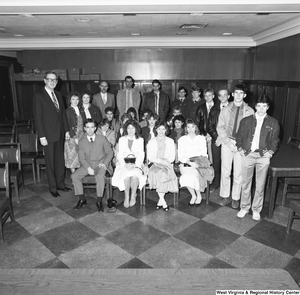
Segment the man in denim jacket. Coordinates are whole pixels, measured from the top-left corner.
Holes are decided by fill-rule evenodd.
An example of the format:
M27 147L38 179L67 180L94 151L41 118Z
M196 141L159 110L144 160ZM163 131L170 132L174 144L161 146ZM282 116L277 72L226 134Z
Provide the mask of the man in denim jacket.
M277 120L266 114L270 104L269 99L266 95L260 95L255 105L256 112L254 115L243 119L240 123L239 129L236 138L236 143L239 152L242 158L242 189L241 202L240 206L241 210L238 212L237 217L242 218L248 213L251 206L251 187L254 170L255 167L256 175L255 193L252 205L252 219L258 221L261 219L260 214L263 206L264 194L264 188L269 165L270 159L277 149L279 141L279 134L280 128Z
M217 127L218 138L216 142L217 145L222 144L221 151L221 180L220 191L221 201L218 203L223 206L227 204L229 200L231 185L231 180L232 162L233 164L233 174L232 199L231 206L235 209L239 208L239 203L241 192L242 173L241 158L236 145L236 133L238 129L240 121L244 118L254 114L254 110L245 103L244 99L246 96L245 87L241 84L237 84L234 88L232 95L235 100L221 110Z

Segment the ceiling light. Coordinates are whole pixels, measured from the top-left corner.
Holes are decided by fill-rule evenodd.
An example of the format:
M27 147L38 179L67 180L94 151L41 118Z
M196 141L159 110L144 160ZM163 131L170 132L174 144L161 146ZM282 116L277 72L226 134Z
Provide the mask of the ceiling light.
M227 36L232 35L232 33L226 32L227 33L223 33L222 35Z
M175 34L177 35L187 35L187 33L181 32L177 33Z
M86 33L88 34L97 34L99 32L93 31L89 32Z
M79 22L86 23L92 21L91 19L87 18L76 18L78 19L74 19Z
M25 17L36 17L34 15L30 14L19 14L20 16Z
M180 28L183 29L201 29L205 28L208 24L183 24L185 25L181 25Z
M142 34L138 33L131 33L131 36L140 36Z
M15 37L23 37L25 35L19 34L14 34Z
M5 28L0 27L0 31L5 31Z
M189 16L203 16L204 14L205 13L200 13L194 12L189 14L191 15Z

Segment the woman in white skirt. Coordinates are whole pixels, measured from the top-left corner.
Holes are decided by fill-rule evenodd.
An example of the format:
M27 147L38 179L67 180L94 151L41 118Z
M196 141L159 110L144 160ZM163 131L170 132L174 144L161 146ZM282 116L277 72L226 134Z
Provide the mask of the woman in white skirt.
M118 187L120 191L125 191L124 207L126 208L134 206L136 201L137 188L142 189L146 182L146 177L147 176L143 175L142 167L145 155L144 150L144 145L143 138L140 137L140 127L137 121L131 119L126 122L124 126L124 134L119 140L119 145L118 149L117 158L116 168L112 178L112 185Z
M166 137L169 128L166 122L160 122L155 125L154 131L155 137L148 142L147 149L147 154L149 163L148 165L150 168L148 174L148 180L150 189L155 189L158 194L159 198L156 209L164 208L164 211L169 211L169 207L166 202L164 197L167 192L178 192L178 185L177 178L174 172L173 165L175 158L175 145L173 139Z
M203 156L207 158L207 146L205 136L199 135L199 130L193 119L186 119L186 135L182 136L178 141L178 160L181 162L180 167L180 171L181 175L180 180L180 185L187 188L191 194L191 199L188 206L200 205L202 198L201 196L199 178L200 176L197 169L198 168L198 164L190 160L190 158L195 157Z

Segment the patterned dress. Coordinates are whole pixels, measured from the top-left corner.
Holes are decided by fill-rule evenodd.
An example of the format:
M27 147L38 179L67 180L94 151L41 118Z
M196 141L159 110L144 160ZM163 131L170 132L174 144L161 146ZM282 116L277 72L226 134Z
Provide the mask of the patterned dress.
M80 114L78 117L77 115L77 124L76 133L74 137L70 139L65 141L65 148L64 152L65 160L65 164L66 168L74 169L80 167L80 164L78 156L78 144L76 144L75 139L78 139L78 141L82 138L84 134L83 131L83 120Z

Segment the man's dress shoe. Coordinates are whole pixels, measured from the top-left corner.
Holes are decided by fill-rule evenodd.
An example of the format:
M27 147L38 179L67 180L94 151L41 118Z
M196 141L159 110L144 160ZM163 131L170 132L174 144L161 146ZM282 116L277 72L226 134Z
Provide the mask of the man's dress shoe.
M72 189L67 187L63 187L65 188L59 188L56 190L62 190L60 191L67 192L72 191Z
M104 212L104 208L102 202L96 202L96 206L98 210L98 212Z
M56 198L57 197L59 197L60 196L58 192L57 191L55 192L51 192L50 190L51 195Z
M76 210L80 209L82 206L87 204L87 201L85 200L79 200L77 204L74 208Z

